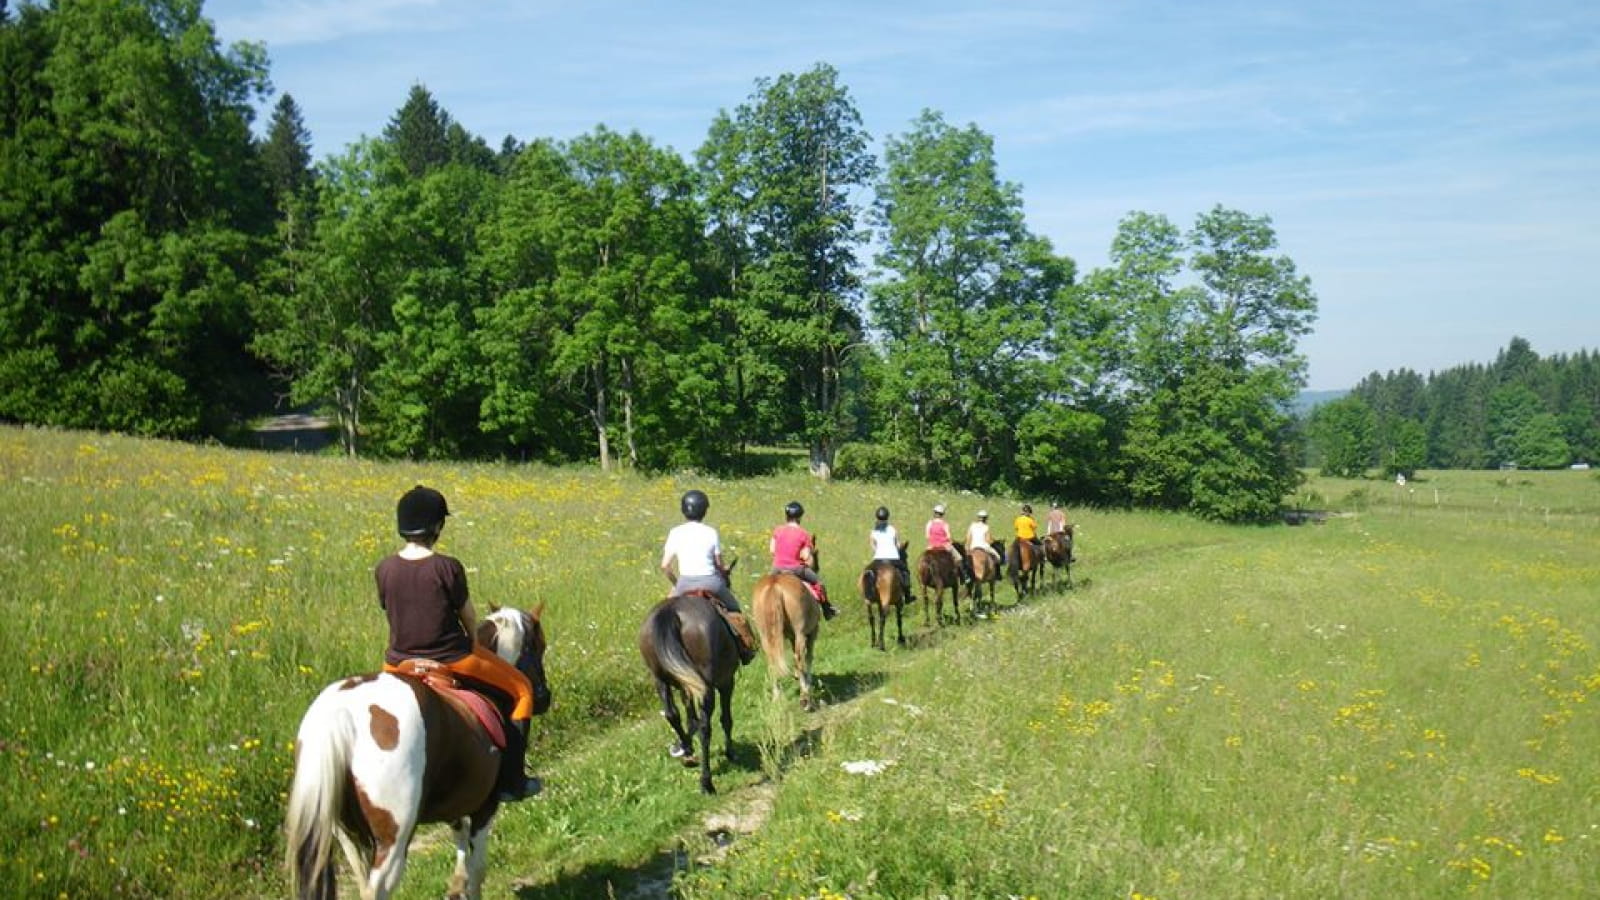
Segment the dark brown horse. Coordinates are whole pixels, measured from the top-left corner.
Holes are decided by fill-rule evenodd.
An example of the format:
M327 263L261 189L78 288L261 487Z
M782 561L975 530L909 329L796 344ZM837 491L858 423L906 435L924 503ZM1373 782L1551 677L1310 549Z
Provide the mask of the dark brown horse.
M715 793L710 771L711 741L711 720L720 696L725 755L732 759L732 693L740 664L737 640L710 597L697 593L667 598L652 609L643 622L639 636L639 650L656 683L664 715L677 740L670 752L687 766L695 765L693 734L697 732L700 739L700 789L707 794ZM681 697L688 716L688 728L680 718L675 697Z
M780 695L779 679L794 674L799 683L802 706L808 710L813 709L812 659L822 613L820 604L804 581L792 573L771 573L758 580L753 592L752 609L755 629L760 638L767 665L774 700ZM792 650L793 672L784 650L786 640Z
M1004 542L996 541L995 546L998 552L998 556L989 553L982 549L975 548L969 555L972 579L968 586L971 609L975 615L982 609L993 610L995 606L994 592L1002 577L1000 560L1005 558ZM987 601L984 600L984 589L987 585Z
M495 787L502 759L485 726L463 701L450 698L411 675L383 673L348 678L325 687L304 715L297 735L295 773L285 816L288 873L295 897L331 900L338 895L331 848L337 839L358 879L361 897L383 899L396 889L405 868L408 845L419 822L450 822L454 829L458 859L448 897L478 898L486 869L488 829L500 805ZM494 610L478 627L477 640L527 675L534 686L535 714L547 711L551 697L542 666L547 641L539 621L542 606L529 613L507 608Z
M1013 541L1007 558L1009 577L1019 602L1028 594L1034 592L1037 588L1042 560L1037 549L1031 540L1019 539Z
M943 626L942 612L944 592L949 591L954 612L955 624L960 624L961 619L959 603L960 568L952 554L942 548L930 549L924 551L919 558L918 569L925 625L929 625L929 611L928 592L931 587L934 592L934 616L939 626Z
M874 560L863 573L861 580L862 593L867 605L867 617L869 624L869 645L880 650L885 650L885 635L889 612L892 607L897 628L897 642L903 646L905 642L903 631L903 607L909 594L907 581L902 567L891 560ZM904 556L904 543L900 547Z
M1071 564L1073 560L1074 532L1075 525L1067 525L1064 531L1048 534L1044 539L1045 556L1052 568L1052 586L1056 585L1062 570L1065 569L1066 585L1068 589L1072 588Z

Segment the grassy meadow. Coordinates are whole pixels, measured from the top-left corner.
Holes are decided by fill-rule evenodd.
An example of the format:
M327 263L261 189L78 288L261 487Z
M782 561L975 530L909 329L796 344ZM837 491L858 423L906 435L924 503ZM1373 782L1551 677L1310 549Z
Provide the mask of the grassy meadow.
M0 428L0 617L0 884L28 897L282 897L280 818L298 717L325 682L378 665L385 635L370 570L393 546L393 500L416 481L441 488L455 511L441 547L467 563L477 603L546 604L554 709L537 721L532 765L548 779L546 795L503 812L492 838L488 896L529 898L660 897L667 880L678 897L888 898L1481 897L1600 896L1600 480L1589 472L1429 472L1409 484L1313 479L1289 504L1336 514L1304 527L1233 528L1155 513L1073 509L1080 530L1077 590L1045 594L975 626L925 628L920 608L907 611L908 646L875 653L849 583L865 558L872 508L884 502L914 535L934 501L948 502L957 531L984 505L1004 535L1016 501L903 485L818 484L799 471L734 482L520 466L391 464L208 448L83 433ZM801 713L792 685L773 703L762 661L744 670L736 697L736 759L713 766L720 795L700 797L693 774L665 756L669 737L633 643L640 618L667 585L654 568L681 491L693 485L712 495L711 519L741 561L734 584L742 599L766 564L766 535L789 498L804 501L841 616L824 625L816 660L825 708ZM454 857L446 837L432 826L416 841L401 896L438 896Z

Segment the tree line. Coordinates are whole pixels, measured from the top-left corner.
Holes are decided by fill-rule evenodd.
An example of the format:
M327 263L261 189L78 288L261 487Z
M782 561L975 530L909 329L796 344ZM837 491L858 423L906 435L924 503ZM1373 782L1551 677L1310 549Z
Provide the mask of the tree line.
M802 443L819 475L909 479L1075 500L1184 508L1229 521L1267 518L1297 481L1301 453L1289 404L1305 382L1298 342L1316 316L1311 284L1279 250L1269 217L1216 207L1183 228L1161 215L1130 212L1112 238L1108 266L1084 274L1025 221L1022 188L1000 176L990 135L929 110L883 141L880 159L848 90L830 65L758 79L745 101L716 113L692 156L602 126L572 140L505 138L497 148L466 130L418 83L377 136L315 162L298 104L281 94L263 138L252 136L253 105L271 98L265 49L249 42L221 48L198 0L59 0L0 13L0 420L184 438L225 438L277 403L318 407L336 420L344 452L385 457L596 461L609 468L738 470L756 445Z
M1367 375L1348 396L1313 409L1306 422L1317 464L1327 473L1355 478L1376 467L1387 475L1410 474L1421 468L1554 468L1600 460L1600 354L1587 350L1541 358L1524 338L1513 338L1491 364L1468 364L1423 376L1409 369Z

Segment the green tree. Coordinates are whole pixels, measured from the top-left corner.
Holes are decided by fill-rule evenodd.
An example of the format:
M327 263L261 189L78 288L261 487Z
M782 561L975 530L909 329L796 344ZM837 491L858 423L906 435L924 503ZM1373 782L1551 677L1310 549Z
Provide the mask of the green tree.
M298 404L327 404L335 414L343 450L353 457L360 449L365 415L371 407L372 378L380 363L381 334L392 329L396 294L408 275L410 233L397 225L416 204L416 194L394 152L384 142L366 141L352 145L344 154L325 161L317 195L319 207L313 239L304 255L296 290L263 296L255 350L274 363L290 385L290 400Z
M1277 244L1269 220L1218 207L1200 216L1187 236L1188 268L1198 283L1171 290L1168 279L1179 269L1172 227L1161 217L1135 216L1125 220L1113 249L1112 262L1134 282L1107 290L1128 303L1119 315L1130 338L1129 391L1132 411L1123 456L1124 476L1134 499L1160 506L1185 507L1207 517L1236 521L1268 518L1299 479L1288 407L1304 380L1304 360L1296 351L1296 339L1308 331L1317 303L1308 283L1288 257L1271 255Z
M1360 396L1352 394L1318 407L1312 412L1308 427L1310 440L1322 455L1322 473L1329 476L1352 478L1362 476L1372 464L1375 456L1374 417L1372 410Z
M1387 445L1382 451L1385 473L1390 476L1401 474L1411 477L1427 463L1427 435L1423 423L1410 419L1402 419L1395 423L1390 432Z
M724 300L719 307L732 322L740 362L732 376L740 381L741 405L782 417L778 427L803 437L809 445L813 471L826 478L842 430L840 392L846 350L863 338L854 300L859 290L855 251L863 239L854 192L867 187L876 171L859 114L833 68L820 64L806 73L758 80L755 94L731 114L720 112L698 157L704 191L713 207L712 219ZM750 368L774 381L751 378Z
M477 310L485 303L486 290L476 260L494 208L498 179L481 169L451 163L409 183L388 188L400 203L384 207L397 238L388 249L396 254L397 281L393 285L389 317L373 338L378 362L371 372L369 413L366 418L368 447L379 455L447 459L481 455L479 417L484 392L481 356L476 337Z
M391 144L401 164L411 177L419 178L451 161L452 148L451 131L452 120L425 87L419 83L412 86L406 100L391 118L383 132L383 139ZM463 140L459 135L454 142L459 153Z
M5 71L0 113L0 270L0 418L184 437L224 433L258 402L259 373L244 350L249 327L245 298L271 218L250 127L254 100L266 90L266 64L261 47L242 43L223 50L196 3L78 0L44 8L28 5L0 31L0 65Z
M1030 233L1024 221L1020 188L999 179L991 139L973 126L958 130L927 110L904 136L890 138L885 148L886 175L878 187L876 212L885 247L876 260L887 275L871 292L872 323L885 335L886 365L880 387L885 440L909 459L926 461L921 475L946 482L983 487L1018 481L1024 470L1041 482L1062 477L1046 451L1018 458L1018 421L1028 421L1029 441L1040 442L1097 434L1092 415L1044 412L1059 381L1049 353L1052 324L1061 320L1073 274L1072 261L1054 255L1047 241Z
M1510 441L1512 457L1523 467L1540 469L1557 468L1567 465L1571 458L1571 452L1563 433L1560 422L1554 414L1539 411L1520 425Z
M281 209L289 198L303 197L312 186L314 179L311 164L310 134L305 125L298 105L290 94L285 93L279 99L274 108L266 139L261 148L261 155L267 178Z

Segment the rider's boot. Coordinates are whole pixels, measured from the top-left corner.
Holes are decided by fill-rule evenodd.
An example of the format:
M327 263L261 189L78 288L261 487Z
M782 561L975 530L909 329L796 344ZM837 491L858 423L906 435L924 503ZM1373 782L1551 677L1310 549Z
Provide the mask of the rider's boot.
M747 620L743 613L729 611L724 614L737 639L738 648L741 664L748 665L754 660L756 653L756 642Z
M837 615L837 611L827 598L826 590L820 582L815 585L815 594L820 606L825 620L831 620Z
M503 754L497 790L500 802L516 802L539 794L542 790L541 779L524 774L530 720L524 719L511 722L506 732L507 745Z

